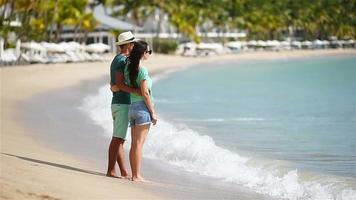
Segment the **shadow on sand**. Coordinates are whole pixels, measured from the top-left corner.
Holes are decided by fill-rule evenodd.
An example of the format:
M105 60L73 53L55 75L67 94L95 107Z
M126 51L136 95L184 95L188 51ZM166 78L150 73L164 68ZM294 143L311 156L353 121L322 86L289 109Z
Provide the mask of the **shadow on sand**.
M106 174L93 171L77 168L66 165L49 162L31 158L9 154L1 152L1 154L8 156L15 157L19 159L20 159L35 163L42 164L46 165L60 168L68 170L77 171L75 172L80 172L93 175L102 176L106 176Z

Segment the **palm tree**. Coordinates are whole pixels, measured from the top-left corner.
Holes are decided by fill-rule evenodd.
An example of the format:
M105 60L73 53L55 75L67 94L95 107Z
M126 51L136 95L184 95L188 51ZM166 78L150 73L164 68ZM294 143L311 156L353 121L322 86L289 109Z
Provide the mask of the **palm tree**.
M88 33L94 30L98 23L97 22L94 17L92 13L85 13L81 16L80 21L80 27L83 33L83 37L80 38L79 41L81 43L86 41L87 39Z
M60 34L62 33L64 24L65 25L74 26L74 31L75 39L77 39L77 34L79 31L82 21L82 19L85 14L85 10L88 4L88 0L59 0L58 5L58 11L56 14L54 21L56 24L56 28L57 28L55 36L55 40L59 42Z
M29 1L25 0L11 0L15 3L14 4L13 12L19 16L21 21L22 27L17 32L17 37L22 39L27 40L31 38L31 34L34 35L40 35L34 32L36 32L36 27L42 27L42 22L40 21L35 20L34 16L38 15L39 10L39 6L41 2L40 0L33 0Z
M196 32L196 28L200 21L200 17L201 13L196 11L200 10L199 9L196 4L188 4L188 0L187 1L183 1L180 3L172 1L169 2L171 3L165 7L167 13L168 13L169 17L169 21L176 27L178 31L186 35L191 38L196 42L198 43L200 42L200 38L198 37ZM198 5L201 2L197 1Z

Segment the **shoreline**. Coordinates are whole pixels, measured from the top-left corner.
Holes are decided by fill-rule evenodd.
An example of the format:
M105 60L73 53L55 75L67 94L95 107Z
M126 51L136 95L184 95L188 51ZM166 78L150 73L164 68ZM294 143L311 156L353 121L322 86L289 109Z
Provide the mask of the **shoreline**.
M40 64L35 65L0 68L1 74L1 163L8 163L1 166L1 174L2 198L16 199L21 198L40 198L46 195L54 199L70 199L90 197L108 198L124 194L126 198L150 197L155 199L163 197L150 192L152 188L142 192L141 185L119 180L112 180L102 176L102 173L95 170L86 163L65 153L54 150L44 145L42 139L32 133L21 119L21 110L28 100L37 95L45 101L44 95L48 92L57 93L68 88L75 88L79 85L88 85L95 80L100 80L105 83L105 77L108 77L109 62L102 63L78 63L46 65ZM210 57L199 57L195 58L175 56L154 55L146 64L151 74L165 73L169 70L179 70L190 66L208 62L242 60L294 58L320 56L343 55L356 55L356 50L324 50L314 51L270 52L250 52ZM71 184L72 188L67 189L67 180L78 180ZM42 118L34 113L28 113L34 118ZM51 177L55 174L60 177L67 177L58 179ZM104 184L107 188L101 188L100 184ZM23 178L20 180L15 177L19 175ZM83 184L87 188L80 188ZM83 94L89 91L84 89ZM94 182L100 182L99 186ZM48 109L45 107L37 109ZM46 117L42 120L46 122ZM34 180L34 184L29 182Z
M1 134L1 176L0 180L1 188L1 193L0 195L2 199L87 199L91 198L98 199L112 199L118 196L125 198L143 198L160 199L160 197L150 192L144 190L134 184L124 180L107 178L104 173L92 167L88 162L78 159L78 157L58 151L58 149L49 148L51 144L41 138L36 133L37 130L30 129L23 120L23 113L27 110L21 110L21 106L26 107L26 103L33 97L37 95L41 96L51 91L55 92L61 88L69 88L83 81L88 81L102 76L101 69L92 65L102 65L102 63L90 63L90 74L77 80L71 75L75 70L77 74L87 66L80 67L71 65L63 68L51 68L54 66L38 66L26 68L22 67L3 70L1 72ZM51 116L39 116L35 113L29 113L30 118L39 120L46 124L49 120ZM53 78L58 74L65 74L69 78ZM49 126L47 132L53 134L53 127ZM41 110L47 110L47 107L40 107ZM43 82L37 82L40 77ZM23 71L28 73L19 73ZM8 91L11 89L15 92ZM48 103L44 105L52 105Z

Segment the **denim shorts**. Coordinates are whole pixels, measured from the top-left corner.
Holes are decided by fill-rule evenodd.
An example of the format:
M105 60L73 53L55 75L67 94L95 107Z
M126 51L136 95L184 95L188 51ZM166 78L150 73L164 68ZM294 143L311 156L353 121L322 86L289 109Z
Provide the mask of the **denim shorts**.
M128 114L129 118L129 122L131 127L139 125L144 125L151 124L151 116L149 111L144 101L137 101L139 102L134 102L129 106L129 110Z

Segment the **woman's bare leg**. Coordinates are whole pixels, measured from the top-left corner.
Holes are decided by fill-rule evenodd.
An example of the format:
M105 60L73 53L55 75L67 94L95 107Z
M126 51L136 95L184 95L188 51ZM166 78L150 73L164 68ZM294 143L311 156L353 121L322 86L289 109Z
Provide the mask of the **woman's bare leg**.
M142 151L144 142L149 130L150 126L150 124L146 125L138 126L131 127L131 136L132 137L130 153L129 158L130 156L130 162L132 173L132 180L135 181L144 181L144 180L141 175L141 171Z

